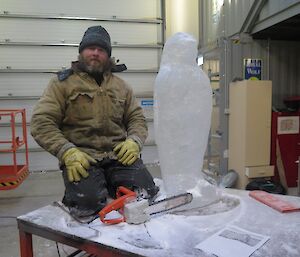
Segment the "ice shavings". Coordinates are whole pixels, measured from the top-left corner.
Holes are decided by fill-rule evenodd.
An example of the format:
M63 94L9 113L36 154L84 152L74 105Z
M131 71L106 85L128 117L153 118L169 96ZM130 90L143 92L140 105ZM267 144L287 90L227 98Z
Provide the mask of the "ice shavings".
M140 225L132 225L125 223L121 223L117 225L105 225L98 219L87 225L79 224L59 208L50 205L19 217L20 219L29 221L40 226L43 230L48 228L66 233L116 248L145 256L154 257L159 257L166 256L175 257L200 256L207 257L211 255L194 247L227 226L231 225L270 237L269 241L251 255L251 257L274 257L278 256L298 257L300 252L299 240L300 236L300 218L299 213L292 213L282 214L260 203L249 197L247 191L239 190L225 189L221 195L221 201L203 208L191 209L182 212L163 214L157 214L151 217L149 221ZM155 179L156 184L160 185L161 189L159 197L166 197L162 181ZM300 203L299 197L288 197L288 200L296 203ZM281 197L286 200L286 195Z
M25 215L19 217L38 225L50 227L55 230L62 231L74 234L80 237L89 238L94 238L100 236L101 232L90 228L88 224L81 224L74 220L73 218L60 208L56 206L49 205Z
M139 248L148 249L163 249L159 241L152 236L151 236L149 232L146 224L143 224L143 225L145 229L143 230L141 229L139 233L132 234L124 233L118 238L128 244L133 245Z
M234 217L238 216L240 209L238 208L239 204L239 197L230 197L225 194L224 199L228 199L223 202L221 207L216 205L209 208L210 212L205 213L205 207L202 212L207 216L198 216L202 214L199 210L189 210L193 212L187 214L183 212L181 213L159 214L153 215L149 222L139 225L130 225L125 223L119 224L116 226L106 226L100 223L97 219L91 224L94 229L98 229L107 236L101 238L101 242L114 242L122 248L123 246L119 241L120 239L124 245L125 242L125 249L134 249L138 248L143 251L143 255L145 254L145 250L152 252L162 250L166 251L167 250L172 252L171 256L177 256L173 254L177 251L188 255L199 250L193 248L198 242L198 240L204 236L203 232L215 232L223 227L224 223L230 223ZM155 179L155 183L160 186L160 197L162 199L166 197L162 180ZM114 235L110 239L108 235Z
M286 249L287 254L285 255L291 255L291 254L296 256L300 256L300 252L298 248L297 250L297 245L290 243L292 244L283 244L282 246L285 251Z

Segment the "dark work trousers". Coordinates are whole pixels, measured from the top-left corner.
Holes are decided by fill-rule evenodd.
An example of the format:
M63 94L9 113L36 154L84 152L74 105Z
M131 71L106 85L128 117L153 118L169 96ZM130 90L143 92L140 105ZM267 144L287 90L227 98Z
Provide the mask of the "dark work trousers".
M124 186L132 190L139 189L144 189L148 194L149 198L155 196L158 191L158 187L156 187L153 181L153 178L140 158L136 162L129 166L125 166L115 160L105 159L91 166L88 170L89 175L87 178L83 178L78 182L69 182L67 176L66 167L62 166L65 189L65 194L63 200L63 202L66 206L75 208L84 212L92 213L96 213L102 209L106 204L106 200L108 196L115 198L116 189L120 186Z

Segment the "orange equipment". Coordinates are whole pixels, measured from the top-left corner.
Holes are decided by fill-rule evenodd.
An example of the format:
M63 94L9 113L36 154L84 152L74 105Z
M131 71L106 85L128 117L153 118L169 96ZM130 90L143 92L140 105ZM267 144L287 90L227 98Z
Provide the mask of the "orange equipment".
M116 199L109 204L100 211L99 214L100 219L103 223L110 224L117 224L126 221L124 216L117 218L110 219L106 219L106 215L112 211L118 211L122 214L124 206L127 202L136 199L137 195L134 191L132 191L126 187L120 186L117 190L116 195Z
M279 197L261 190L253 190L255 191L250 191L249 196L250 196L259 201L269 206L278 211L283 213L295 211L300 211L300 206L286 201L279 198Z
M11 137L7 141L0 137L0 154L11 153L12 157L12 161L6 160L2 160L0 164L0 190L7 190L15 188L28 176L28 147L27 143L26 120L25 109L10 109L8 110L0 110L0 121L10 124L11 132ZM23 146L25 147L25 164L18 164L17 157L17 150ZM22 131L18 132L16 128L16 118L20 117L21 119L22 127ZM4 161L10 163L8 164L3 164ZM0 136L3 135L6 133L0 133ZM0 129L4 127L6 126L1 126Z

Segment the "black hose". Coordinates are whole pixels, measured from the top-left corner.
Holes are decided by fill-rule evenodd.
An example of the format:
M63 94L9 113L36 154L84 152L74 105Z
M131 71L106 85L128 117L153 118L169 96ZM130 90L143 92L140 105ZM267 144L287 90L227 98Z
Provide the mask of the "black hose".
M76 250L76 251L67 256L68 257L74 257L81 252L83 251L81 250Z

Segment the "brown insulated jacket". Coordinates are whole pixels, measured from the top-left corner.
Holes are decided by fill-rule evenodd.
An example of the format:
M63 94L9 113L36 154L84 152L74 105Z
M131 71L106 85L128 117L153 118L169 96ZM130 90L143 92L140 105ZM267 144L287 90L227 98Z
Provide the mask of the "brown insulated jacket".
M137 142L141 148L147 136L147 127L144 115L142 109L138 104L134 96L131 88L120 78L110 73L105 75L100 87L95 80L85 72L75 72L64 80L60 80L56 77L51 80L43 95L35 106L31 122L31 134L40 146L57 157L61 161L62 154L68 149L75 146L89 154L94 158L100 160L106 157L117 159L112 150L119 143L123 141L127 138L131 138Z

